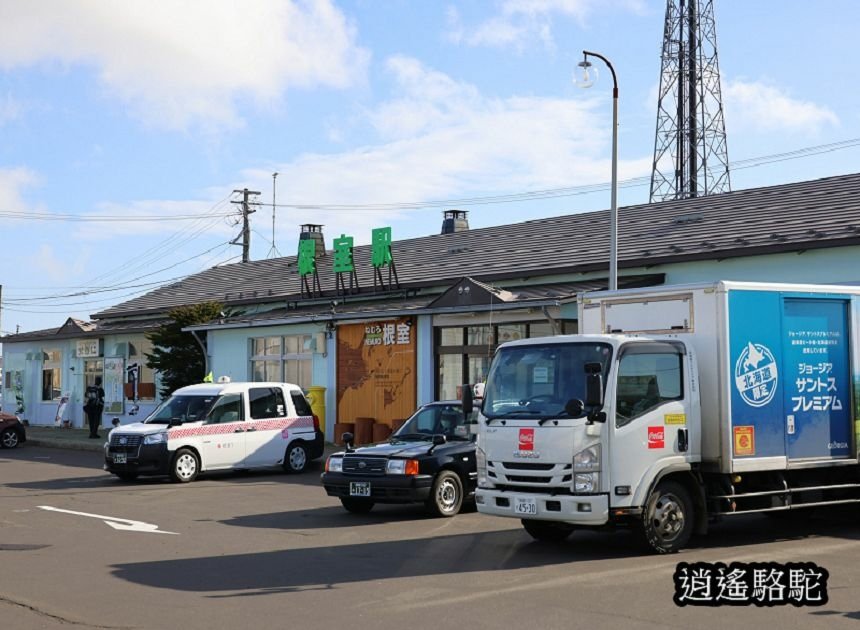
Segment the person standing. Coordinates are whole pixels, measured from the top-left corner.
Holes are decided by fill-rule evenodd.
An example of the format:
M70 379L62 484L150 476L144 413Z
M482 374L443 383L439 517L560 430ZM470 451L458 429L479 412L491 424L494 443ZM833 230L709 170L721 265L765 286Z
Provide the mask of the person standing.
M98 430L101 424L102 413L104 408L104 403L105 393L102 387L102 377L96 376L94 380L94 385L88 386L85 392L85 399L84 410L87 416L90 432L89 438L99 438Z

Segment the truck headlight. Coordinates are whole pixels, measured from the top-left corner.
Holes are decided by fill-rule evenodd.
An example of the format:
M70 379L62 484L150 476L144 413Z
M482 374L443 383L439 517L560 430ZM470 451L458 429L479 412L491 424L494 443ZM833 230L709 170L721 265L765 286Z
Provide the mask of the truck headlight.
M490 480L487 471L487 460L486 455L482 448L476 447L476 454L477 483L479 487L494 487L495 484Z
M166 443L167 441L167 432L159 432L161 433L156 433L144 436L143 445L150 445Z
M580 473L574 475L574 493L579 494L588 494L598 492L599 488L599 473Z
M574 456L573 461L574 473L583 472L599 472L601 467L601 450L599 444L595 444L581 451Z

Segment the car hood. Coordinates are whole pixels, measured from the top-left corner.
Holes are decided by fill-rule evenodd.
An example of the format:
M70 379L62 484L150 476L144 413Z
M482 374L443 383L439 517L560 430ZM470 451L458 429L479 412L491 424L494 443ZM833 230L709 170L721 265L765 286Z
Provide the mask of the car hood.
M383 457L413 458L425 455L429 452L433 445L432 441L426 440L419 441L398 442L394 443L386 442L368 446L360 447L348 453L343 452L338 454L350 456ZM452 446L462 446L466 442L452 441L436 447L433 452L438 453Z
M137 422L137 423L124 424L112 430L111 434L115 433L129 435L146 435L163 432L169 429L167 424L161 424ZM195 422L181 424L184 428L191 426L198 426L202 423ZM170 427L171 430L178 427Z

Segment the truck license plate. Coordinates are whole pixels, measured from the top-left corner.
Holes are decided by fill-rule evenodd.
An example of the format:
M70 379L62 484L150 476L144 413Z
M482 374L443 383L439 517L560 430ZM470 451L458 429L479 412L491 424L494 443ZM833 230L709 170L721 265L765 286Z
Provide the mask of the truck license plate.
M371 487L369 482L350 482L349 488L350 496L367 497L371 497Z
M516 514L525 515L530 515L532 516L537 515L537 507L536 500L531 498L521 498L517 497L515 500L514 510Z
M127 463L127 454L123 453L118 453L113 455L113 463L118 464L123 464Z

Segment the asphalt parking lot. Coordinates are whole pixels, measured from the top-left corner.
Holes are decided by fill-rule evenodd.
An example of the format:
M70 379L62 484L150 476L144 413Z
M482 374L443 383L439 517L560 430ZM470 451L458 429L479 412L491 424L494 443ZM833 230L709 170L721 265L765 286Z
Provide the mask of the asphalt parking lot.
M320 463L308 475L290 476L277 472L210 476L185 486L150 479L127 485L102 472L99 454L25 446L14 451L0 451L0 560L0 625L5 628L428 628L566 628L745 627L770 623L783 629L856 627L860 617L860 509L842 509L787 523L751 516L725 522L682 554L664 557L645 554L630 534L578 532L567 542L556 546L532 542L516 521L466 513L452 519L429 519L418 506L377 507L368 515L347 514L319 486ZM828 604L818 607L677 607L673 602L673 574L679 562L811 561L829 570Z

